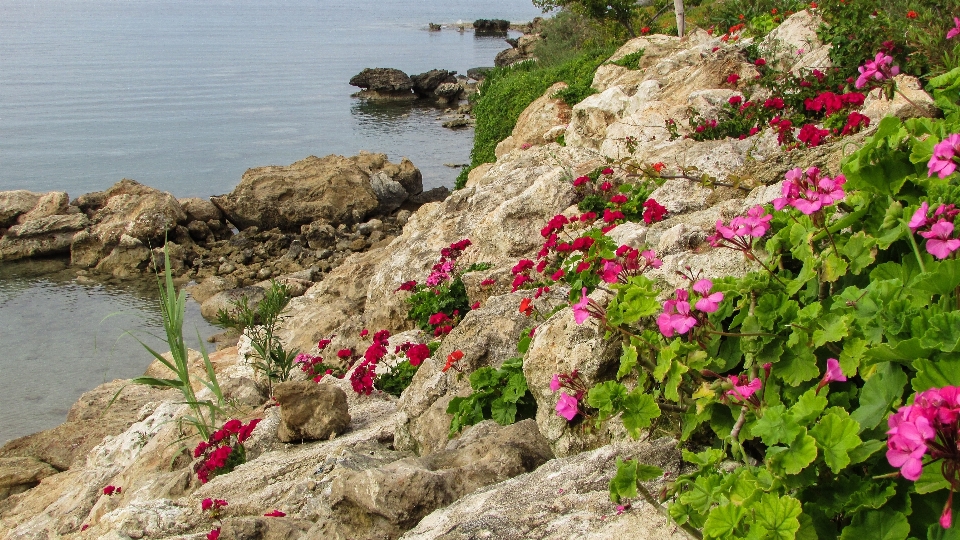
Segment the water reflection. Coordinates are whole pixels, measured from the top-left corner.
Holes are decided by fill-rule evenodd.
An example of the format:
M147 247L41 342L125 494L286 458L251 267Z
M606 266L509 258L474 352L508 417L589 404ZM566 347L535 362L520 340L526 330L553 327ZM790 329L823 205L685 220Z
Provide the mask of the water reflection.
M138 377L153 359L138 340L160 351L167 350L160 338L163 332L156 285L149 280L119 283L77 282L74 272L59 260L0 264L0 366L0 444L10 439L54 426L62 422L69 408L82 393L112 379ZM195 302L188 302L184 328L188 346L197 348L197 329L204 338L217 332L217 328L204 321Z

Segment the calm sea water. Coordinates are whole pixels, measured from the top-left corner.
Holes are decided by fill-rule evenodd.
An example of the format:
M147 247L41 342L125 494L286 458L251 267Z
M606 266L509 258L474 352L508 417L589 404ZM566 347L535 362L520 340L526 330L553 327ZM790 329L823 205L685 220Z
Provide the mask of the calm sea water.
M310 155L354 154L361 150L386 152L393 161L407 155L423 172L425 187L451 186L458 171L442 164L467 162L473 132L446 130L437 122L438 108L408 105L373 105L349 96L357 90L346 82L365 67L394 67L411 74L439 68L459 71L492 64L495 54L507 46L502 39L449 29L429 33L427 25L488 18L528 21L541 13L527 0L5 0L0 3L0 189L65 190L72 196L106 188L126 176L182 197L230 192L248 167L289 164ZM4 264L0 273L0 442L58 424L79 394L105 381L139 375L152 359L126 331L144 339L161 332L155 289L83 285L71 280L73 274L45 266ZM189 309L187 329L198 326L205 338L217 330L203 322L194 303Z

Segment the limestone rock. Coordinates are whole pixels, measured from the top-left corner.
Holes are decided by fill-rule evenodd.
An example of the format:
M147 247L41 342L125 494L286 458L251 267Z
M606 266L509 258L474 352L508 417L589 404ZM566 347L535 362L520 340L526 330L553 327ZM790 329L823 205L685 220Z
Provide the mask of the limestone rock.
M878 124L881 119L890 115L903 119L915 117L935 117L940 114L940 110L934 103L932 97L921 88L918 80L914 77L903 74L895 76L896 86L899 91L892 100L888 100L882 93L882 89L875 89L868 94L861 112L871 119L871 126Z
M314 523L306 520L283 517L230 517L223 520L223 524L221 528L221 537L239 540L296 540L302 538Z
M330 223L324 220L318 220L306 225L301 225L301 232L307 241L308 245L311 249L322 249L334 245L336 241L336 230Z
M309 381L288 381L275 385L274 396L281 406L281 421L278 432L278 438L283 442L297 442L327 439L345 431L351 419L347 409L347 398L343 390L331 385L322 385Z
M90 223L88 219L84 214L77 213L68 215L53 215L35 219L10 227L0 240L0 260L14 260L28 257L45 256L61 254L68 252L75 235Z
M19 216L29 211L35 207L43 194L35 193L25 190L15 190L13 191L0 191L0 228L6 228L16 223Z
M215 319L219 311L222 310L229 312L235 308L234 304L242 298L246 298L250 308L255 310L259 302L263 300L265 293L264 288L256 286L248 286L228 290L217 293L203 302L201 305L201 315L206 318L211 319Z
M434 69L420 74L410 76L413 90L417 95L425 97L432 95L435 90L443 83L456 83L456 71L451 71L438 69Z
M499 157L508 152L520 147L544 144L544 135L552 129L558 126L566 126L571 117L571 107L561 99L555 97L556 93L568 87L566 83L561 82L553 85L539 98L530 104L520 115L510 137L498 144L496 148L496 156Z
M402 459L379 468L344 474L334 479L331 485L332 509L353 519L355 534L359 537L383 536L393 538L416 523L432 510L443 507L483 486L499 482L534 469L552 458L547 442L538 435L532 419L501 428L486 436L455 450L446 450L423 457ZM363 528L363 522L373 524Z
M549 461L532 472L478 490L428 515L400 538L404 540L471 540L477 538L496 538L504 540L565 540L573 538L586 540L641 539L686 540L687 536L653 508L642 502L635 502L632 508L619 515L610 500L608 484L616 472L616 458L636 459L643 463L659 466L675 475L679 456L675 441L661 439L647 443L634 442L610 445L591 452ZM656 492L663 481L656 480L646 484L648 490Z
M32 488L39 484L42 479L57 474L57 470L48 464L31 457L14 457L10 458L0 458L0 500Z
M822 43L817 35L817 31L822 23L821 17L806 10L802 10L789 16L776 28L771 31L759 44L759 50L770 66L780 69L790 68L793 73L808 72L813 69L824 71L833 66L829 56L831 45Z
M222 220L224 217L222 212L211 202L207 199L195 198L185 198L177 200L187 215L188 220L205 222L213 220Z
M385 172L381 171L370 177L370 186L375 194L379 203L380 212L389 213L398 208L407 200L408 194L400 183L391 179Z
M390 179L415 189L420 177L415 168L402 162L399 166L387 163L383 154L363 154L349 158L333 155L320 158L311 156L288 166L274 166L251 169L245 172L239 185L229 194L210 199L226 214L229 220L241 230L254 225L262 230L277 227L284 231L300 231L302 226L321 220L336 224L361 221L379 208L377 193L371 185L371 177L383 171Z
M29 221L67 213L69 202L69 196L64 192L49 192L42 196L31 210L21 215L17 218L17 222L22 224Z
M115 248L97 264L96 269L101 272L111 274L116 277L123 278L139 275L141 270L145 269L151 257L151 250L139 240L131 236L125 234L120 237L119 242Z
M367 68L350 79L349 84L367 90L380 93L391 94L400 94L398 93L410 94L414 84L409 76L399 70L391 68Z

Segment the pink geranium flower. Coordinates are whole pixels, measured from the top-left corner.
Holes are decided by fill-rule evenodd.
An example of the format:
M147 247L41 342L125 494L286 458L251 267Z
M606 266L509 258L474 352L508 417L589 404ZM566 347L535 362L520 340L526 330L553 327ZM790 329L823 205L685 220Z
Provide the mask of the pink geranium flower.
M712 313L716 311L720 302L724 299L723 293L717 292L710 294L713 285L711 280L703 279L696 282L692 289L703 296L696 302L694 307L698 310L705 313Z
M960 248L960 239L950 237L954 229L953 223L945 220L940 220L931 227L930 231L920 233L920 235L927 239L926 248L928 252L938 259L944 259L953 252Z
M892 66L893 58L882 51L878 53L873 61L868 61L862 66L858 68L860 75L855 83L855 87L859 89L862 88L872 81L882 81L896 76L900 71L899 66Z
M960 18L954 17L955 28L948 31L946 35L946 39L951 39L959 35L960 35Z
M587 309L588 302L589 300L587 294L587 288L583 286L581 300L572 306L576 323L579 325L584 323L590 315Z
M561 383L559 379L559 375L558 374L554 374L552 378L549 386L552 392L555 392L559 390L561 386Z
M912 232L916 232L927 224L927 215L929 207L928 203L924 201L913 215L908 225L908 226Z
M736 376L730 376L729 379L733 386L733 388L725 393L728 397L741 401L746 401L761 388L762 382L759 378L755 378L744 384L740 384L740 379Z
M574 397L569 395L565 392L561 392L559 401L556 406L556 410L558 415L564 418L568 421L571 421L575 418L579 411L578 406L578 400Z
M935 146L932 156L928 163L928 176L932 176L935 172L942 180L957 170L957 160L960 155L960 134L952 134Z

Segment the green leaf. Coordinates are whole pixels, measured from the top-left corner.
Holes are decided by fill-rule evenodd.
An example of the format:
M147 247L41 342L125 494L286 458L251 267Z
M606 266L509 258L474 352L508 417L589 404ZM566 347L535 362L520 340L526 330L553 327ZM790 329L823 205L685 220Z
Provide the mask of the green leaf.
M609 487L610 497L613 502L617 503L622 498L635 498L637 495L638 462L635 460L622 460L618 456L616 460L617 471L614 477L610 480Z
M751 429L751 436L760 437L765 445L770 446L783 443L784 444L795 439L804 429L787 414L786 406L780 404L767 407L763 410L763 415L753 425Z
M518 342L517 350L520 355L525 354L528 350L532 340L532 338L529 334L525 334Z
M516 403L526 395L528 388L525 376L521 373L515 373L509 377L506 385L502 388L501 395L503 400L509 403Z
M927 320L929 326L920 341L921 346L931 349L939 350L945 352L953 352L960 347L960 312L956 311L940 313L934 315Z
M845 468L851 461L849 452L859 446L862 441L858 435L860 428L859 424L844 411L837 409L823 416L817 424L810 431L818 446L823 452L824 460L829 468L836 474Z
M831 312L819 320L820 329L814 330L812 338L815 346L819 347L829 342L836 342L848 335L849 316L841 316Z
M846 261L834 254L831 249L831 252L825 258L823 266L823 280L827 282L834 282L847 273L848 265Z
M850 262L850 270L854 275L858 275L866 268L874 262L876 254L876 240L861 231L851 235L840 251Z
M707 449L698 453L694 453L687 450L682 450L682 454L683 460L692 464L696 465L701 468L709 468L714 467L722 461L725 456L724 451L719 449Z
M851 338L844 341L842 350L839 359L841 370L845 375L850 376L854 375L858 371L861 362L867 350L867 344L865 340L860 338Z
M943 476L942 469L942 464L938 462L934 462L923 466L921 475L914 484L915 491L920 494L926 494L945 489L949 489L950 485L949 481Z
M898 365L891 363L880 363L876 371L866 382L860 391L859 406L850 416L860 425L861 432L878 426L891 408L901 399L907 381L907 377Z
M827 398L818 394L815 389L810 389L802 395L790 409L789 414L794 421L801 425L807 425L819 416L827 406L828 402Z
M851 524L844 528L840 536L840 540L905 540L911 530L906 517L902 512L897 512L886 510L880 510L861 513L856 516Z
M861 463L865 461L876 452L884 448L887 446L885 441L874 439L866 441L858 447L852 450L849 455L850 457L850 464L853 465Z
M807 434L804 428L799 436L795 439L786 447L775 447L768 449L768 455L772 454L774 464L784 472L789 475L794 475L799 473L816 459L818 452L815 439Z
M508 425L516 422L517 407L515 402L509 402L503 399L496 399L491 402L491 418L501 425Z
M472 373L469 378L471 388L476 391L496 387L500 385L500 379L499 375L495 369L490 367L481 367Z
M631 373L638 363L638 352L636 347L632 342L624 345L620 360L620 365L616 376L617 380L620 380Z
M635 439L639 438L641 430L650 426L652 422L652 420L660 416L661 412L652 395L643 393L639 388L633 390L623 401L623 407L624 411L622 417L624 425L631 437Z
M790 347L780 362L776 363L774 369L776 374L788 384L792 386L797 386L806 381L817 378L820 374L819 368L817 367L816 358L806 343L799 343Z
M622 384L615 381L606 381L595 386L588 391L587 398L588 405L599 410L601 420L609 417L616 413L614 411L620 409L622 403L627 394L626 387Z
M755 506L755 520L751 529L752 538L757 528L761 534L756 537L761 538L780 540L793 540L800 526L799 517L801 513L801 505L799 501L789 496L780 497L773 493L765 493L761 499L759 504Z
M927 264L927 271L916 276L909 284L910 287L932 293L944 295L952 293L960 284L960 260L956 259L948 259Z
M138 377L131 380L132 383L137 384L159 387L181 388L183 384L182 380L170 379L163 379L143 376L145 377Z
M703 527L703 534L705 539L726 539L731 537L745 514L745 510L741 506L733 504L717 507L711 510Z
M940 388L946 386L955 386L960 385L960 359L943 359L936 361L921 358L913 361L913 366L917 373L913 379L912 384L914 391L918 392L932 388Z

